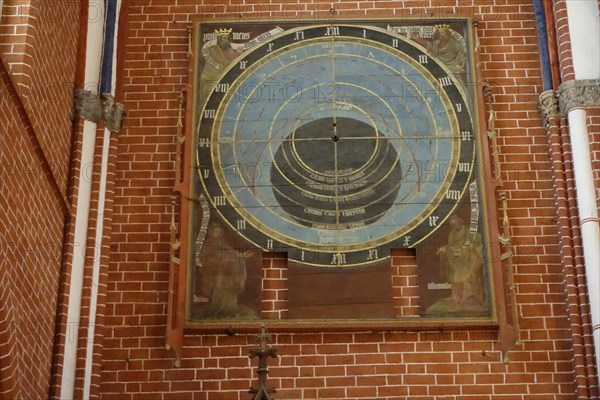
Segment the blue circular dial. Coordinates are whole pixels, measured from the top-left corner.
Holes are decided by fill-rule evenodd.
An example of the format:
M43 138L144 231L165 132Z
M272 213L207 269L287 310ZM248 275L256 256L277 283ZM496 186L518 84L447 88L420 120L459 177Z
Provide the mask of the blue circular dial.
M287 31L243 55L232 64L215 87L201 111L198 132L198 160L202 184L212 203L224 219L246 239L266 251L288 251L288 260L301 264L323 266L353 266L374 263L388 257L390 248L413 247L430 235L452 212L465 190L472 172L475 151L471 118L466 101L452 74L422 48L396 35L374 27L346 25L308 26Z

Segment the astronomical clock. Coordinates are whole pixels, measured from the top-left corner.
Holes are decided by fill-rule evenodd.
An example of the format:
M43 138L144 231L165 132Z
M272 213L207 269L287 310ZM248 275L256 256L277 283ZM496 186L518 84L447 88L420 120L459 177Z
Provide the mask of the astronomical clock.
M330 22L198 23L193 32L193 100L190 104L191 128L190 164L183 173L190 174L189 253L187 269L186 320L195 323L262 319L266 259L279 261L286 320L397 320L407 316L425 319L492 319L493 313L489 220L483 168L485 161L475 72L473 28L468 20L337 21ZM405 307L407 296L414 300L413 307Z

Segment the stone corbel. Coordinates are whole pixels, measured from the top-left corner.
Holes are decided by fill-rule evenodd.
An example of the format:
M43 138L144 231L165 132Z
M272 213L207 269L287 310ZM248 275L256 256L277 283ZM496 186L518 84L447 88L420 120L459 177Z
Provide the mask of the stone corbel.
M76 89L74 96L74 105L76 114L83 117L85 119L96 123L103 122L108 130L115 131L119 131L121 126L124 112L123 104L117 103L112 95L106 93L99 95L94 94L89 91L81 89Z
M600 105L600 79L596 79L592 80L574 80L565 82L559 86L557 93L560 115L560 117L565 118L567 117L570 111L576 108L599 107Z
M546 127L550 126L550 118L560 118L559 109L559 100L557 94L554 90L549 90L542 93L539 98L539 102L538 106L541 113L543 122Z

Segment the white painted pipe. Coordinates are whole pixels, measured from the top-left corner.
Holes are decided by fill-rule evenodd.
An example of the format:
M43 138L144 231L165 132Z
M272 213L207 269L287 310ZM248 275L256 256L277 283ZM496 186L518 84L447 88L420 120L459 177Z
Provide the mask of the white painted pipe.
M98 291L102 248L102 241L104 225L104 220L105 200L109 150L110 144L111 132L105 128L104 132L102 152L101 171L99 190L98 207L98 216L96 222L96 233L94 241L94 255L93 259L92 282L90 298L88 335L87 336L85 359L84 386L84 399L89 398L91 385L93 362L93 352L95 331Z
M577 199L581 230L588 291L592 321L593 326L597 326L600 322L600 224L599 226L594 180L591 163L586 116L585 109L574 109L568 114L572 149L572 155L574 162L575 181L577 190ZM600 330L596 329L594 333L594 341L597 360L600 360Z
M110 147L111 131L105 128L103 141L98 206L98 217L96 223L96 234L94 244L94 255L91 292L90 301L90 312L86 353L84 379L83 398L86 399L90 397L92 378L93 360L94 354L93 350L94 346L98 294L101 263L102 245L105 218L104 218L106 194L106 189L108 169L108 160ZM116 74L118 31L121 4L121 0L117 0L116 10L114 46L112 57L111 94L114 95L116 84Z
M78 341L78 333L80 321L83 280L91 194L93 166L97 124L89 121L84 121L80 171L73 244L73 257L69 290L69 297L63 367L63 371L60 384L60 398L64 400L70 400L74 398L74 394ZM104 0L90 0L88 7L88 18L84 83L84 89L97 95L101 66L101 59L103 43L104 19Z
M577 194L577 199L581 229L584 257L592 323L595 329L593 333L596 359L600 363L600 228L591 158L587 125L587 115L584 109L577 108L570 111L568 115ZM567 0L568 19L574 70L576 80L595 79L600 78L600 19L597 1L583 0Z

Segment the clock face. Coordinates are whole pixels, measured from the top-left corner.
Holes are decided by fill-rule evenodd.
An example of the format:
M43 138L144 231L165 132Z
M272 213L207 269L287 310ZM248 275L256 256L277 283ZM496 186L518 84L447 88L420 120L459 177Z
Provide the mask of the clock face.
M416 43L378 27L346 24L304 26L285 31L241 54L230 63L218 80L212 82L198 115L197 150L198 173L205 194L223 220L245 240L265 251L287 251L290 263L319 266L352 266L376 263L388 257L392 248L414 247L428 237L450 216L465 192L473 171L475 152L474 131L468 105L460 84L446 67Z

